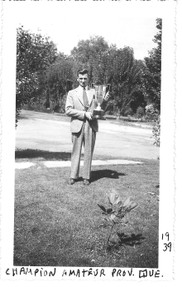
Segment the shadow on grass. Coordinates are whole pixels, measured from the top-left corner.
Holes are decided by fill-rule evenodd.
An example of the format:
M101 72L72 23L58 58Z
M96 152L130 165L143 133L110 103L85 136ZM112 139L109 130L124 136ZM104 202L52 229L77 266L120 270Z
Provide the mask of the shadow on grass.
M125 174L124 173L120 173L116 171L107 169L103 169L105 170L98 170L92 171L91 176L91 182L97 181L98 180L102 178L108 178L117 179L121 176L125 176Z
M121 233L117 232L117 236L119 237L119 241L117 242L112 242L111 240L110 244L107 249L108 251L112 251L114 249L118 250L120 247L125 246L129 246L133 247L137 245L141 245L142 241L146 238L141 235L143 234L136 234L126 235L123 233Z
M42 158L46 160L62 160L66 161L71 159L71 153L67 152L54 152L41 150L35 149L27 149L23 150L16 150L15 153L15 159L21 159L30 158L28 159L37 158Z
M125 233L120 233L118 232L117 234L119 238L119 244L120 246L127 245L131 246L140 245L145 238L145 237L142 236L142 234L131 234L130 236L123 234Z

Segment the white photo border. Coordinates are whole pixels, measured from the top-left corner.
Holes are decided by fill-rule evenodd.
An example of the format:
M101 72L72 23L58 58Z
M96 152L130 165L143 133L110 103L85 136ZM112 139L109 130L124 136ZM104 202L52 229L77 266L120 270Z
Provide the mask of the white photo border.
M28 11L30 5L34 5L34 8L39 5L51 5L55 5L59 6L64 5L95 5L94 1L87 0L82 3L78 1L27 1L20 3L22 1L4 1L2 7L3 20L2 35L3 43L1 59L2 63L2 95L1 99L2 139L2 181L1 204L1 276L2 283L9 281L16 282L21 281L22 287L24 280L33 280L34 281L41 280L41 285L46 280L56 284L61 284L70 282L80 284L84 283L87 279L92 283L97 279L100 283L113 280L117 285L123 281L128 284L132 281L144 284L148 283L161 282L167 281L172 283L175 279L175 258L174 247L171 252L164 252L165 244L169 241L174 245L176 233L175 230L176 182L175 163L175 138L176 124L175 120L176 116L176 65L175 61L176 45L176 25L177 1L152 1L148 2L130 1L108 1L98 2L97 5L104 5L109 9L110 5L117 5L118 9L121 9L121 13L126 14L134 10L138 16L147 15L154 16L157 18L162 18L163 25L162 30L162 78L161 119L162 123L160 155L160 186L159 237L159 268L155 271L159 270L160 276L156 278L155 277L139 278L140 269L133 269L134 277L112 277L112 268L105 268L106 277L94 278L90 277L88 278L62 277L61 275L65 269L69 271L70 268L59 267L56 272L58 275L53 278L36 277L18 275L13 277L7 275L7 269L13 268L13 240L14 218L14 169L15 127L14 123L15 115L16 65L16 26L18 14L17 11L19 5L23 5L23 11ZM42 271L54 269L42 266ZM127 272L131 268L124 268ZM168 241L167 232L170 236ZM56 283L56 280L62 281ZM31 269L36 269L36 266ZM11 94L11 101L9 99ZM76 270L78 268L71 268Z

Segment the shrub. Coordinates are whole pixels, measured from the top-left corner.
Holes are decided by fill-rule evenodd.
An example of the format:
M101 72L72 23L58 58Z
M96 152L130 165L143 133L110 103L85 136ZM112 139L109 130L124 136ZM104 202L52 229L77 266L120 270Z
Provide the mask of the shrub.
M145 108L145 119L149 121L157 121L159 115L159 111L156 109L155 109L153 104L149 104L151 105L147 105Z
M158 116L158 117L154 124L152 132L153 133L154 141L154 145L159 146L160 146L160 116Z
M136 115L137 118L142 118L144 116L145 112L144 108L140 106L137 108Z
M133 115L133 111L131 107L128 107L124 112L124 116L132 116Z

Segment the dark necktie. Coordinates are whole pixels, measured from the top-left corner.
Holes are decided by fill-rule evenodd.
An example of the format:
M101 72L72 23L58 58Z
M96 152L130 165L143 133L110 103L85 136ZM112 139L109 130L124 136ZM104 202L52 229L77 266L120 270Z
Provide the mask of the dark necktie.
M83 89L83 102L86 110L88 110L89 104L87 96L87 94L84 88Z

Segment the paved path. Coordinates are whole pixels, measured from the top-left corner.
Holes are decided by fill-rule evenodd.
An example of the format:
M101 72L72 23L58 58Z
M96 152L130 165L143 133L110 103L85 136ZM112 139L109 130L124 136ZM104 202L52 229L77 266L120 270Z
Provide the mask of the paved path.
M111 121L106 120L104 121L99 121L99 133L98 131L94 155L94 159L98 159L100 157L106 159L156 159L159 155L159 148L153 145L152 131L151 129L135 127L125 126L120 125ZM71 152L72 147L70 129L70 118L56 115L32 112L33 111L22 111L22 118L19 122L16 132L16 149L26 149L41 150L53 152Z
M139 161L123 160L93 160L92 162L92 166L118 165L125 165L132 164L130 165L137 164L141 164L143 163ZM48 168L56 168L69 167L71 166L71 162L69 161L41 161L41 164ZM15 168L18 169L26 169L34 166L34 167L38 164L31 162L15 162ZM80 165L83 166L83 161L82 162L81 160Z

